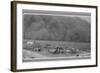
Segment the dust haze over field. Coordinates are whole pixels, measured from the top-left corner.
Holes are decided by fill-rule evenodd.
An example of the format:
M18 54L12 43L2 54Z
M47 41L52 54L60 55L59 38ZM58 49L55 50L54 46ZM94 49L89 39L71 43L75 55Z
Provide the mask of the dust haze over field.
M87 19L89 19L86 22L86 17L82 16L84 17L80 16L82 17L78 16L60 16L44 15L30 15L24 14L23 19L23 37L24 39L39 40L57 41L63 41L78 42L90 42L90 25L91 27L90 23L91 21L89 20L90 18L88 15Z

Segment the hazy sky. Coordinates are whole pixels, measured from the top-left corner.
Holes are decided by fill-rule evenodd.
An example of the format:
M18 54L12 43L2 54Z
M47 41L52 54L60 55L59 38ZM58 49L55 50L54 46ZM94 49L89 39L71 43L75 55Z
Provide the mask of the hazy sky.
M44 40L52 40L67 41L73 41L84 42L88 42L90 37L90 17L88 16L71 15L62 16L52 15L25 15L24 18L24 38L26 39L30 38L28 39Z

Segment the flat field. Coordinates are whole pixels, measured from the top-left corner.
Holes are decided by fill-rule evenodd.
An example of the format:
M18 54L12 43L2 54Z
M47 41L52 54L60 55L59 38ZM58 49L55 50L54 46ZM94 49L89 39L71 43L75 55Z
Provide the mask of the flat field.
M70 42L56 41L49 41L35 40L36 41L32 40L24 40L23 47L23 62L28 62L37 61L44 60L42 61L51 60L59 60L66 59L64 60L69 60L73 59L71 60L78 59L90 59L91 57L90 58L91 50L90 43L78 42ZM57 47L61 47L64 48L63 51L64 52L52 53L48 51ZM33 46L37 45L35 44L38 44L38 48L40 48L40 51L34 50L34 48L37 48ZM29 45L31 44L27 44L27 42L31 42L33 44ZM74 47L74 53L73 51L72 47L73 49Z

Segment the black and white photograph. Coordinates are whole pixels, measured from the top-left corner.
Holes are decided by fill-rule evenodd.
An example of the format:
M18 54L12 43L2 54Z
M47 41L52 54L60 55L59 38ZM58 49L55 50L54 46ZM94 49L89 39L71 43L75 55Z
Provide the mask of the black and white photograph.
M74 12L58 12L43 11L39 11L35 12L31 10L23 10L23 62L28 62L45 60L61 60L63 59L67 60L84 59L90 59L91 57L91 44L90 46L91 40L91 32L90 34L91 28L91 15L90 13ZM50 13L52 14L49 14Z
M60 69L73 68L92 67L96 67L97 65L97 6L79 5L66 4L50 3L32 2L28 2L12 1L11 6L11 70L15 72L18 71L26 71L43 70Z

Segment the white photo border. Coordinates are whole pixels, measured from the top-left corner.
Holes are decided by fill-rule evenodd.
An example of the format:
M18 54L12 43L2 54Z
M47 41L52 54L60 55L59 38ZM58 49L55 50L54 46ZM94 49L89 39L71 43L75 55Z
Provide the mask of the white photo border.
M20 4L16 4L17 9L16 10L16 14L17 20L16 18L17 25L16 23L17 29L17 34L16 32L17 36L17 44L16 53L17 51L16 56L17 56L16 61L17 62L16 65L17 68L15 69L33 69L31 68L35 69L44 68L61 67L66 67L81 66L96 65L96 48L97 50L96 43L96 8L90 8L86 7L88 8L80 7L75 6L77 7L75 7L71 6L73 7L69 6L61 6L45 5L30 4L18 3ZM22 25L23 20L22 19L22 11L23 9L36 10L40 10L55 11L62 11L67 12L67 11L71 12L69 11L73 12L71 11L76 12L86 12L91 13L91 59L84 59L80 61L81 60L68 60L52 61L47 61L43 62L45 61L35 62L23 63L22 60L22 34L23 36L22 29L23 26Z

